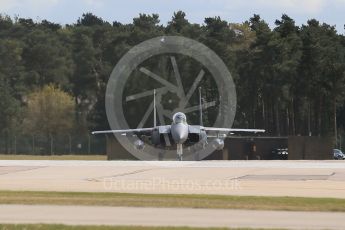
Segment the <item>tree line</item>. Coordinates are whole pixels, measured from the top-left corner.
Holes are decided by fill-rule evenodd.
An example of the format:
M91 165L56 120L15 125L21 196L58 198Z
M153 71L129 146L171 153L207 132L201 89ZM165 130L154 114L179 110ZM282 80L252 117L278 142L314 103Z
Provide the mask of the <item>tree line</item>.
M345 40L344 35L337 33L334 26L311 19L301 26L297 26L294 20L284 13L281 18L276 20L273 29L259 15L255 15L243 23L234 23L226 21L219 17L207 17L202 24L190 23L184 12L179 11L174 13L167 25L162 25L157 14L141 14L127 25L116 21L110 23L91 13L84 13L74 24L62 25L45 20L35 21L29 18L11 17L4 15L0 16L0 132L8 134L24 132L39 133L62 132L89 133L90 129L109 129L105 111L105 88L113 67L130 48L147 39L164 35L179 35L197 40L215 51L228 67L235 82L237 94L237 110L234 127L253 128L263 128L267 130L267 135L278 136L294 135L339 136L344 132L345 124ZM62 107L64 103L55 103L61 111L67 111L65 115L48 108L42 109L43 103L40 97L49 98L48 93L59 95L69 108ZM189 68L182 68L180 76L188 76ZM53 124L46 127L35 125L42 121ZM74 118L66 120L66 115ZM41 117L47 115L45 119Z

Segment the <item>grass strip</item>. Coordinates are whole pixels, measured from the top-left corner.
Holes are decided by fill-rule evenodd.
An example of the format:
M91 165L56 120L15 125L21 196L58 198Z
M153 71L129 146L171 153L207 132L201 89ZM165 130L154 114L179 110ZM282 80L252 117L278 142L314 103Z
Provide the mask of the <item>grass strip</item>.
M189 195L161 194L143 194L121 193L76 192L60 192L26 191L0 191L0 204L40 204L63 205L80 205L103 206L116 206L139 207L165 207L188 208L202 208L227 209L271 210L300 211L320 211L345 212L345 199L329 198L315 198L293 197L280 197L258 196L239 196L217 195Z

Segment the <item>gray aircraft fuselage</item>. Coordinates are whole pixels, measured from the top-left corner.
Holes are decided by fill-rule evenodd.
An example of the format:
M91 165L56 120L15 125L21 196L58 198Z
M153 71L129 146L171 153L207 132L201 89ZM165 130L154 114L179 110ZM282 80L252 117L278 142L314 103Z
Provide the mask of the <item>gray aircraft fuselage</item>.
M182 144L187 140L189 132L188 125L186 121L186 115L180 112L177 113L173 115L173 122L171 125L171 134L173 139L176 144Z

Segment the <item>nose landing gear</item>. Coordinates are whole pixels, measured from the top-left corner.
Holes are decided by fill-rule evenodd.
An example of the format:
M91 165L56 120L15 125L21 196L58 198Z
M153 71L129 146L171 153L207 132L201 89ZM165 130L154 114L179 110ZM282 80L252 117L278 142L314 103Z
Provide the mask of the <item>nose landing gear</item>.
M177 159L178 161L182 161L183 159L182 154L183 156L183 148L182 144L177 144Z

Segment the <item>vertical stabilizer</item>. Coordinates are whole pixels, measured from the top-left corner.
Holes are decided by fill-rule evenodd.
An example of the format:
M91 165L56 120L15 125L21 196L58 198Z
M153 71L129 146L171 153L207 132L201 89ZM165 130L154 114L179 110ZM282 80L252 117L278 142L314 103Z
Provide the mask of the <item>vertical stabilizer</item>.
M201 91L201 87L199 87L199 111L200 125L203 126L203 119L202 114L203 116L202 107L202 100Z
M154 89L154 93L153 106L154 120L154 127L158 126L157 125L156 112L156 89Z

